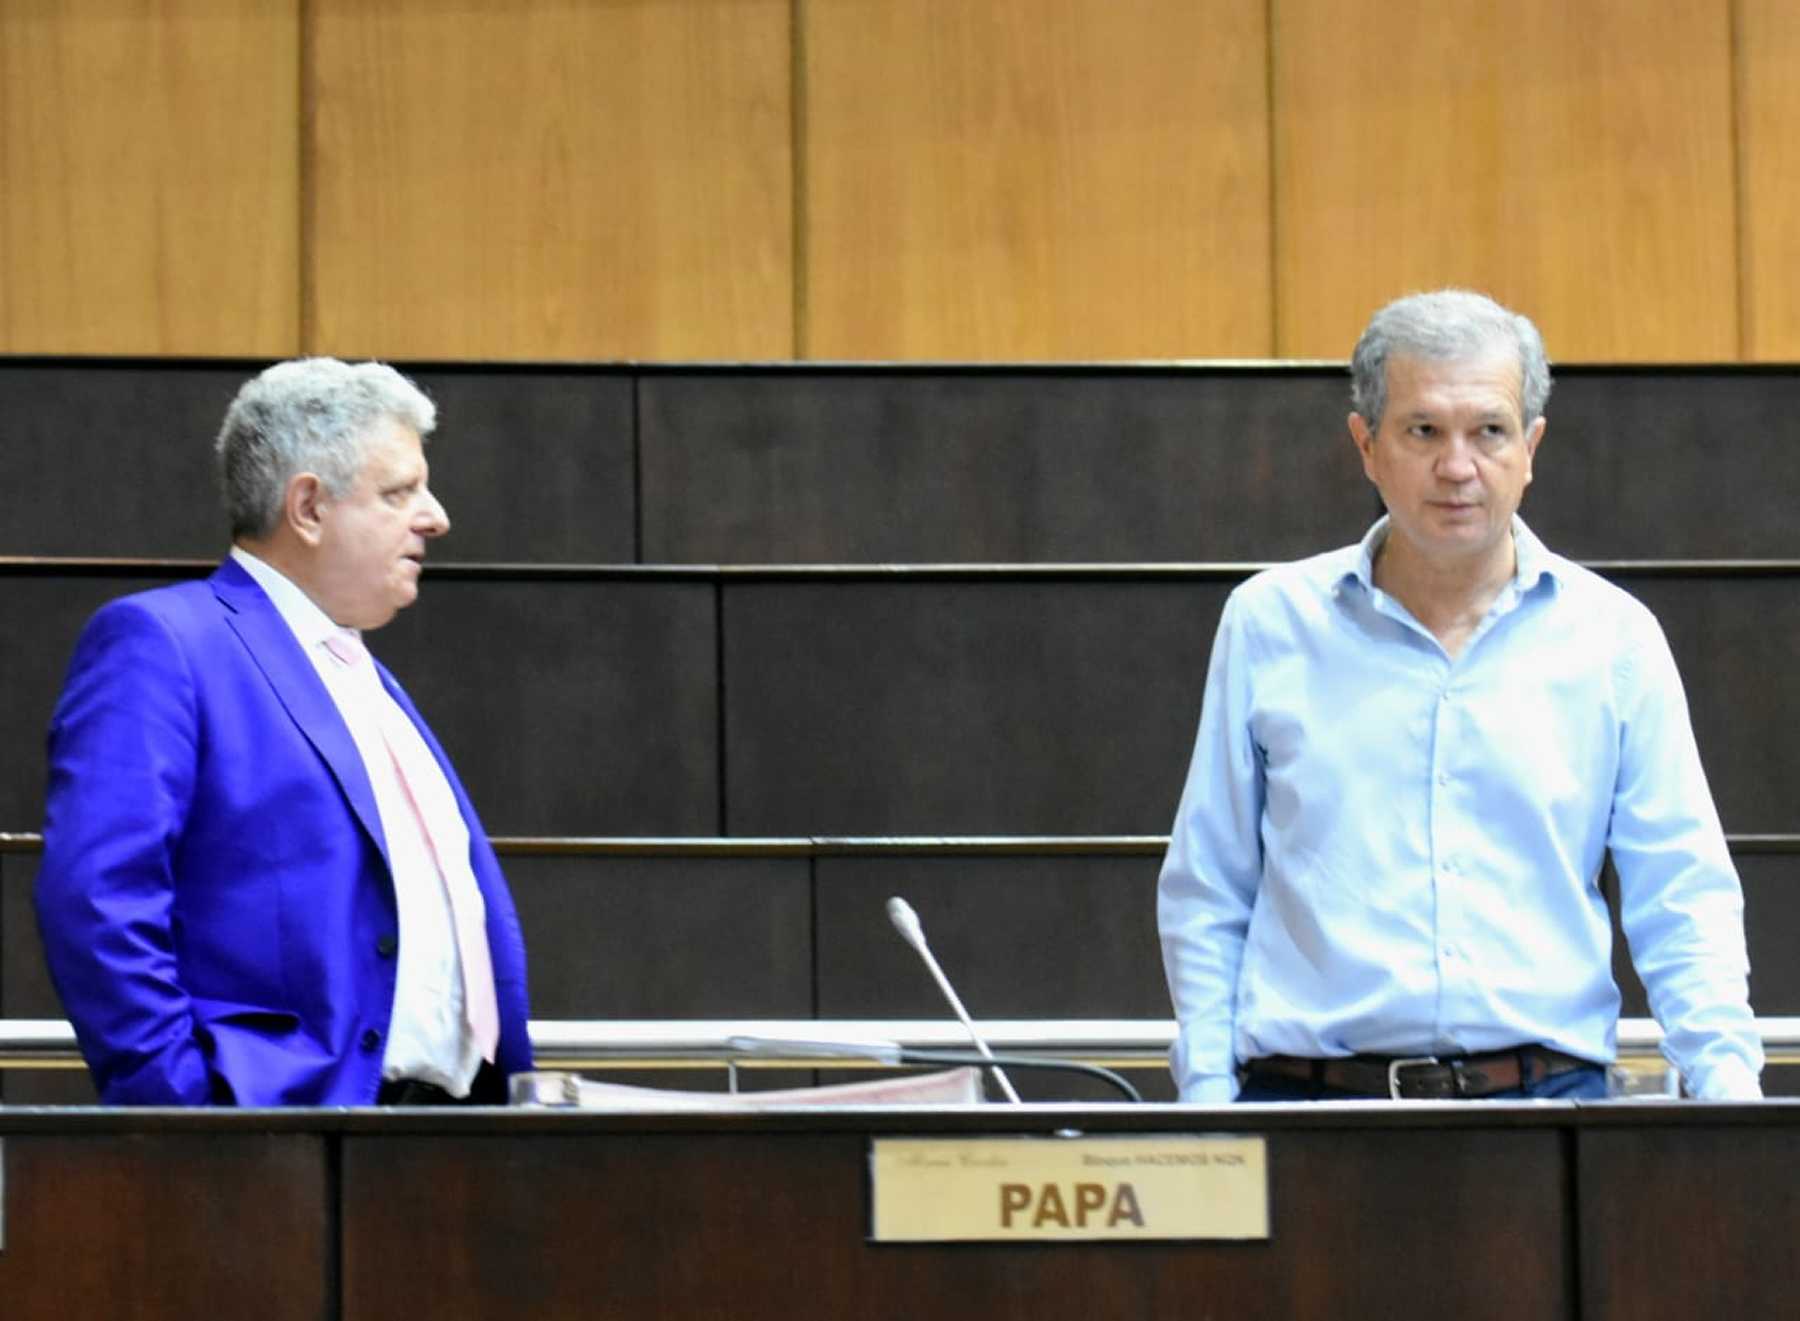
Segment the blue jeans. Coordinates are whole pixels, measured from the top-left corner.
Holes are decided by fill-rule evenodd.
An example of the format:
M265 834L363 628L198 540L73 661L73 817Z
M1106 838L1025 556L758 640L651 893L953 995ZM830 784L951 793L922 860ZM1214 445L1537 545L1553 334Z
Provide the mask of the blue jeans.
M1479 1099L1499 1101L1527 1099L1605 1099L1607 1092L1606 1073L1601 1066L1591 1065L1540 1079L1526 1086L1494 1093ZM1307 1081L1270 1078L1258 1078L1244 1083L1236 1100L1240 1102L1288 1102L1372 1099L1363 1094L1342 1092L1329 1088L1317 1088Z

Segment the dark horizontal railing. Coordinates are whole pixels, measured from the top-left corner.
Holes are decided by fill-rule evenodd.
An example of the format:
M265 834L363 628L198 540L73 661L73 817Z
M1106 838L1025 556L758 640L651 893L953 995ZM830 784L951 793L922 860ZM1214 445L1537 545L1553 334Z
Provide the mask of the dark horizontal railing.
M797 564L551 564L498 562L426 564L426 574L450 580L549 580L804 581L1008 580L1028 579L1237 581L1283 562L1267 562L1019 563ZM0 556L0 577L131 575L189 577L211 572L217 561L187 558ZM1633 559L1580 561L1587 568L1606 577L1627 578L1715 577L1744 578L1800 576L1800 559Z
M1059 854L1082 855L1160 856L1167 848L1167 835L1009 836L908 836L876 837L840 836L758 837L595 837L493 836L490 841L501 856L689 857L701 858L736 857L937 856L949 855L1004 856ZM1727 834L1727 843L1734 856L1766 856L1800 854L1800 834ZM35 832L0 832L0 852L31 853L42 849L42 835Z

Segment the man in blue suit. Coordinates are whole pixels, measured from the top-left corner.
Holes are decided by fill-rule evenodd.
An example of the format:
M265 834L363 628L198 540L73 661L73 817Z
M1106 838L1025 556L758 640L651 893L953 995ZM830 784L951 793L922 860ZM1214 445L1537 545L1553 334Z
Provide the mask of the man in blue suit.
M414 601L426 548L450 523L430 489L422 442L436 424L432 401L390 366L319 358L278 364L244 385L229 409L216 446L234 546L211 578L130 596L105 605L82 632L49 733L50 784L36 903L49 966L104 1102L120 1104L356 1105L503 1101L506 1074L530 1068L524 946L514 906L485 833L443 751L397 682L363 650L360 637Z

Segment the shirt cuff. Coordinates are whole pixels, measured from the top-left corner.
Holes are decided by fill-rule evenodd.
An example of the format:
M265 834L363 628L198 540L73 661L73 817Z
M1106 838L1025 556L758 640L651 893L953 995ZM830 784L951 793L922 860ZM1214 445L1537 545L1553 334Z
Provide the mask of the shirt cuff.
M1763 1095L1758 1074L1745 1062L1735 1058L1722 1059L1694 1080L1691 1090L1695 1099L1733 1101L1761 1099Z
M1181 1089L1180 1099L1183 1104L1213 1105L1228 1105L1234 1101L1240 1088L1234 1075L1197 1075L1189 1079Z

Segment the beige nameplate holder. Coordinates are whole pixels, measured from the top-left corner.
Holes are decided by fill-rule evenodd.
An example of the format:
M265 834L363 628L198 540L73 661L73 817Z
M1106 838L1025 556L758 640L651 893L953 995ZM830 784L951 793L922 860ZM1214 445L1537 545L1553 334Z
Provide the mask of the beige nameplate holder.
M1100 1137L874 1138L871 1146L872 1240L879 1242L1267 1239L1269 1231L1266 1143L1263 1137L1170 1135Z

